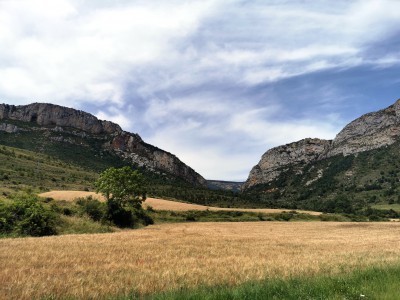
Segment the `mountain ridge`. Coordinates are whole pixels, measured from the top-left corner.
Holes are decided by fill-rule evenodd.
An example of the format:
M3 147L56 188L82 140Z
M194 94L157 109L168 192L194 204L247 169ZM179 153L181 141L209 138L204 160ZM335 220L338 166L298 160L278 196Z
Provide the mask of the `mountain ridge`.
M67 143L90 147L89 145L85 145L85 140L92 139L97 141L97 144L101 143L99 151L108 151L113 153L137 166L146 168L152 171L162 172L166 172L178 177L192 184L200 186L206 186L206 181L203 177L190 167L185 164L174 155L155 146L144 142L139 135L122 130L120 126L110 121L103 121L91 114L83 111L48 103L33 103L31 104L18 106L6 104L0 104L0 130L9 134L18 134L19 131L33 131L42 130L41 137L53 143ZM21 122L23 128L9 121L16 121ZM28 124L40 127L26 127L27 123Z
M268 183L279 177L281 173L286 171L285 167L294 167L294 171L300 174L304 166L312 162L321 160L339 155L345 156L379 148L385 146L394 144L400 135L400 99L388 107L375 112L371 112L363 115L346 125L336 136L333 140L326 140L315 138L308 138L288 144L275 147L268 150L263 154L258 164L253 167L250 172L248 178L242 187L242 191L257 185Z

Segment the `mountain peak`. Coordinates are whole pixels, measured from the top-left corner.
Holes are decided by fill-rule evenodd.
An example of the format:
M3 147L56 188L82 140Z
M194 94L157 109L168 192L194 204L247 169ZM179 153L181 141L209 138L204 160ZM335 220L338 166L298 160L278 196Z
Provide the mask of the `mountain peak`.
M243 188L247 188L259 184L268 183L277 178L283 172L292 166L297 166L297 172L301 172L302 167L298 165L304 165L319 160L338 155L348 156L348 155L375 149L395 143L398 139L400 135L400 99L385 109L365 114L346 125L337 135L333 141L327 141L316 139L306 139L289 144L273 148L264 153L259 163L252 169L246 182Z

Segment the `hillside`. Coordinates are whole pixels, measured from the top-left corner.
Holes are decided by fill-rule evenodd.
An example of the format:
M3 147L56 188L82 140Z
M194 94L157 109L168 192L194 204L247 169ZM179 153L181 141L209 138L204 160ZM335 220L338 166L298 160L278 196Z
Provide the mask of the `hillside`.
M260 161L252 170L244 186L244 194L265 206L272 207L300 208L328 212L336 212L352 214L360 213L379 218L383 212L373 208L384 208L386 217L398 217L396 204L400 203L400 158L399 147L400 121L397 116L400 115L400 100L393 105L378 112L367 114L353 121L342 130L333 141L328 141L316 139L307 139L268 150L263 156Z
M266 184L278 178L285 169L284 167L294 167L298 173L302 173L302 166L331 157L338 156L346 156L379 148L391 145L398 141L400 136L400 98L392 105L379 111L366 114L346 125L337 135L334 140L313 139L309 138L299 141L273 148L263 154L258 164L251 169L248 179L243 186L244 190L260 184Z
M48 155L37 153L31 151L3 146L0 146L0 178L0 196L6 196L11 193L21 190L27 189L39 191L45 191L49 189L62 189L85 190L92 189L93 183L97 179L97 174L87 170L74 164L71 164Z
M55 156L17 148L0 145L0 182L0 198L22 190L31 190L38 193L53 190L68 190L93 191L95 181L98 177L100 171L111 166L118 167L124 165L124 161L117 156L105 154L101 156L91 156L91 148L85 148L81 151L75 153L73 148L57 148L60 152L53 152L55 148L48 148L48 153L54 153ZM257 203L253 203L250 199L245 199L239 194L231 191L219 190L211 190L204 187L194 186L178 178L155 173L142 168L140 170L146 178L148 195L163 198L173 199L205 205L211 205L225 207L260 207ZM27 143L31 141L27 135L25 140L21 139L11 140L16 144ZM88 159L83 159L86 154Z
M173 177L196 186L205 186L206 182L204 178L182 162L174 155L144 142L138 134L133 134L122 130L119 125L106 121L99 120L94 116L85 112L51 104L35 103L29 105L19 106L0 104L0 144L38 152L55 157L61 160L72 163L78 163L84 167L96 171L101 171L110 166L125 165L129 164L138 168L142 168L161 177Z

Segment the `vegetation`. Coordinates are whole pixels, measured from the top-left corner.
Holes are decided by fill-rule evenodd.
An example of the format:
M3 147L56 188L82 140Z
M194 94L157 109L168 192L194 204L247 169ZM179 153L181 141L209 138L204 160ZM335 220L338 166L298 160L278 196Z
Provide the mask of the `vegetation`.
M389 147L360 154L356 157L350 158L336 157L307 166L301 176L288 171L277 180L268 185L261 185L243 193L194 187L180 180L167 177L141 170L145 182L148 195L175 200L180 200L210 206L217 206L229 208L240 207L262 208L266 207L277 208L318 210L338 214L346 214L345 219L361 221L374 220L386 220L399 217L398 203L399 181L393 170L396 166L397 153L394 148ZM98 179L98 175L95 171L56 159L51 156L10 147L0 146L0 157L4 163L0 165L0 199L19 191L43 192L49 189L68 190L94 190L94 182ZM324 174L331 174L329 178L322 178L309 185L304 184L315 177L319 169L326 170ZM373 180L377 175L379 180ZM326 171L332 167L331 172ZM375 156L379 159L376 163ZM371 172L370 167L375 168Z
M55 201L49 198L45 199L38 197L34 194L21 192L9 196L8 200L0 200L0 237L35 236L41 236L61 234L82 233L93 233L112 232L116 230L111 223L106 221L104 217L106 211L105 204L91 198L79 199L75 202Z
M318 216L307 214L298 213L294 211L290 212L274 213L261 213L241 211L222 211L200 210L178 211L158 211L150 210L149 214L154 219L155 223L188 222L232 222L277 221L321 221L322 219Z
M398 151L400 144L399 142L393 145L344 157L340 155L306 165L299 165L283 168L280 177L268 184L256 186L246 191L246 197L264 206L294 209L298 208L325 212L360 216L370 220L380 220L400 217L399 213L395 208L400 202L400 155ZM318 177L318 172L322 173L322 177Z
M272 279L247 282L237 287L227 286L229 285L203 287L192 289L185 289L164 293L149 296L144 298L155 300L184 299L186 300L197 299L205 299L209 300L216 299L220 300L227 299L231 300L252 299L256 300L273 299L285 299L289 300L308 299L322 299L326 300L349 299L398 299L399 294L398 285L398 279L400 275L400 266L377 267L373 267L366 270L357 270L347 274L327 276L323 275L316 277L294 277L287 279ZM136 294L132 294L128 296L114 297L111 299L144 299Z
M313 299L320 288L326 293L352 295L357 292L373 299L372 289L376 294L375 299L381 299L378 293L396 282L398 287L398 271L390 272L390 265L398 266L400 253L398 245L399 222L372 223L292 222L197 223L187 223L155 225L138 230L126 230L107 234L62 236L30 239L0 239L0 282L0 295L7 299L39 299L50 298L97 299L133 295L140 297L169 291L184 298L193 291L194 295L209 295L204 292L199 294L197 287L222 287L222 290L210 288L211 293L245 292L252 296L252 286L263 295L263 287L269 287L268 283L277 285L275 292L278 296L279 287L299 287L305 293L315 285L315 290L310 297L299 297L303 299ZM361 275L357 280L351 279L353 271ZM370 286L369 290L357 289L359 285ZM376 272L368 273L362 271L376 267ZM282 291L282 295L291 294L297 291ZM330 278L334 280L331 285Z
M24 191L37 192L35 193L46 191L50 189L87 190L93 190L93 184L98 177L96 173L86 170L79 166L61 161L51 156L24 150L4 146L0 146L0 196L5 198L14 193Z
M54 212L43 205L36 196L27 194L18 194L11 198L9 203L0 203L0 235L7 235L37 236L52 235L57 233L56 226L58 220L57 216Z
M106 204L107 208L106 213L106 218L111 221L116 225L122 227L135 227L139 221L144 225L154 224L154 222L148 214L142 209L142 203L146 198L145 185L143 176L137 170L133 170L129 167L118 168L110 168L101 173L99 178L96 182L96 191L102 193L106 199ZM95 208L93 204L91 208ZM100 213L98 218L101 218Z

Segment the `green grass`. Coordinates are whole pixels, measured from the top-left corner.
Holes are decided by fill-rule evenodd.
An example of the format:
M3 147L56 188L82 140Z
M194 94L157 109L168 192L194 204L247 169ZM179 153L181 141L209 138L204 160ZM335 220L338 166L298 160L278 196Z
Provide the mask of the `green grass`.
M11 147L0 146L0 179L0 197L5 197L12 193L25 190L32 190L38 192L53 189L59 189L82 190L93 188L93 183L96 179L98 175L95 173L84 169L78 166L67 163L50 156L38 153Z
M383 210L390 210L390 209L400 212L400 204L394 203L396 204L378 204L372 205L372 208Z
M128 299L150 299L155 300L186 299L190 300L211 299L220 300L225 299L229 300L238 299L260 300L269 299L286 299L290 300L307 299L319 299L324 300L337 299L365 299L394 300L400 298L399 277L400 279L400 265L395 266L379 267L375 267L365 270L357 270L352 273L332 276L305 277L298 277L287 279L271 279L255 282L248 282L236 287L225 286L201 287L194 289L181 290L152 295L145 297L139 296L134 293L128 296L120 296L108 298L117 300Z
M261 213L241 211L215 211L207 210L199 211L201 210L181 211L158 211L148 210L151 217L152 217L156 224L164 223L187 222L244 222L267 221L319 221L324 220L317 216L290 211L279 213Z
M103 224L99 222L94 221L87 216L61 216L61 221L57 228L58 230L58 234L82 234L103 233L114 232L118 228Z

